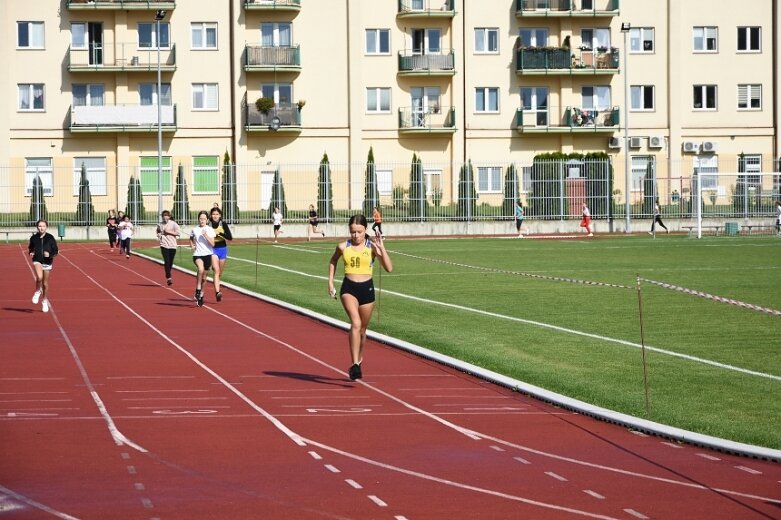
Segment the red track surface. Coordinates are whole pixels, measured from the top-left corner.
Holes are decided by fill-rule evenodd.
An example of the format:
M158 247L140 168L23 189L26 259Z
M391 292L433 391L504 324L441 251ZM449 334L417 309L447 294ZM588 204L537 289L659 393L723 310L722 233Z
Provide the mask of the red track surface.
M197 308L192 300L193 278L176 272L172 289L161 286L162 267L137 257L127 260L96 245L64 244L53 271L50 314L30 302L33 286L27 251L17 245L0 247L7 268L0 309L0 513L2 519L65 518L190 519L241 518L305 519L552 518L781 518L781 465L666 442L556 408L380 344L369 344L362 382L352 383L343 375L348 361L345 332L226 289L226 299L217 305L208 286L206 308Z

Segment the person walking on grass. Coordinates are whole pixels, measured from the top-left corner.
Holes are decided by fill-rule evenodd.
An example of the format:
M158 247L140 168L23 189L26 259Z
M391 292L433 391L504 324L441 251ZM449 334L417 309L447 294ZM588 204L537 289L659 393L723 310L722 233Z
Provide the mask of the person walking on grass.
M523 238L522 229L524 218L525 216L521 201L517 201L516 204L514 214L516 230L518 234L518 238Z
M321 234L324 238L326 233L319 230L319 218L316 210L313 204L310 204L309 207L308 230L307 237L308 241L311 241L311 236L314 234Z
M195 299L197 306L202 307L204 303L203 294L203 287L206 281L207 275L209 270L212 266L216 233L215 229L210 224L209 212L204 211L200 211L198 215L198 226L193 229L190 234L190 244L193 251L193 261L197 271L196 278Z
M31 236L28 247L28 251L32 260L35 277L36 288L32 298L32 303L37 304L41 300L42 310L45 313L49 312L49 303L48 299L49 285L49 280L53 265L54 258L58 253L58 248L56 240L53 235L47 233L48 223L45 219L37 220L36 226L37 232Z
M172 285L172 268L177 250L178 245L177 240L181 233L180 227L171 217L170 211L164 210L161 214L162 221L157 225L157 235L164 264L164 270L167 286Z
M281 227L283 220L283 216L281 212L279 207L275 207L272 216L273 227L274 237L274 243L278 243L278 237L282 232Z
M591 214L587 205L584 201L582 204L582 219L580 224L580 228L581 227L585 228L588 238L593 236L591 225Z
M120 252L124 251L126 258L130 259L132 237L134 228L129 215L124 215L123 220L118 224L118 231L121 245Z
M226 262L228 255L228 247L227 242L233 239L231 231L227 224L222 219L222 211L217 207L212 207L210 214L210 223L216 234L213 246L215 258L213 260L212 267L214 271L214 279L215 297L218 302L222 300L222 297L220 281L224 271Z
M376 232L374 240L369 240L366 234L368 223L364 215L359 214L351 217L348 224L350 239L338 244L329 262L328 285L329 296L336 298L334 280L337 264L341 258L344 262L344 276L340 291L341 302L350 320L349 345L351 365L348 371L349 379L354 380L362 378L363 351L366 340L366 333L374 306L375 297L372 276L374 259L379 258L382 268L391 273L393 268L391 259L383 244L382 234Z
M659 202L657 198L654 203L653 212L653 220L649 234L654 236L655 230L655 225L658 223L669 235L669 230L662 221L661 216L661 212Z

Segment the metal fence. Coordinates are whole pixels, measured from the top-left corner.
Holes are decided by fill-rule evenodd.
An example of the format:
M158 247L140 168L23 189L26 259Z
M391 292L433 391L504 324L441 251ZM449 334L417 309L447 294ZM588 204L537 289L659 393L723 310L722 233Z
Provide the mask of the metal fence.
M596 220L625 220L627 203L625 177L608 158L595 159L575 158L539 161L528 164L498 163L435 164L422 162L345 164L337 163L224 165L219 157L195 157L174 166L175 158L163 157L162 180L158 181L157 158L140 158L138 166L109 166L99 158L67 159L71 167L53 166L49 159L29 159L26 167L0 169L0 227L28 226L40 217L71 225L101 224L110 208L125 211L138 223L156 223L160 203L182 223L193 223L198 211L220 205L233 223L269 222L274 206L280 206L287 222L306 222L310 204L315 206L322 221L343 222L359 211L369 215L373 207L380 207L385 221L476 221L513 219L515 200L521 201L528 219L547 220L579 219L585 202ZM775 215L775 201L781 199L781 174L760 163L723 165L717 171L699 161L657 163L650 157L633 157L628 185L630 219L650 219L657 199L663 215L669 218L694 218L697 201L695 181L698 175L702 182L701 211L702 217L770 217Z

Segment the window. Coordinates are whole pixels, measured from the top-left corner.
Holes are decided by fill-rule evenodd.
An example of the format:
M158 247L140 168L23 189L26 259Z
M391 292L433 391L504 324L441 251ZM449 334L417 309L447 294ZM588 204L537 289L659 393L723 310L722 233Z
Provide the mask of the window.
M531 192L532 188L532 166L522 166L521 169L521 188L522 192L527 193Z
M699 155L694 157L694 173L697 175L701 175L701 186L703 190L707 189L714 190L718 188L718 176L706 175L708 173L718 173L718 155L708 155ZM696 194L696 184L693 184L694 192ZM697 183L694 179L692 183Z
M638 111L647 111L654 110L654 94L655 90L653 85L637 85L630 87L631 110Z
M288 47L292 46L292 25L289 23L261 23L261 45L264 47Z
M366 111L369 113L390 113L390 95L391 91L390 88L367 88L367 98Z
M366 29L366 54L377 54L386 55L390 54L390 34L388 29Z
M584 86L581 91L582 101L582 108L589 110L607 110L612 108L611 101L610 90L610 86Z
M139 178L141 186L142 194L158 194L158 156L152 157L140 157L140 173ZM162 156L162 192L169 195L172 191L171 172L171 156Z
M544 28L521 28L519 34L521 47L542 47L547 45L548 39L548 29Z
M693 32L693 50L696 52L717 52L717 36L718 32L716 27L694 27Z
M738 109L761 109L761 85L757 84L743 84L738 86Z
M217 23L195 22L197 23L191 23L191 44L193 49L217 49Z
M761 186L761 176L759 175L762 171L762 164L761 155L757 154L746 154L743 158L744 172L749 175L739 176L739 183L741 180L750 186L759 187Z
M44 22L28 22L17 22L17 48L40 49L44 48Z
M81 22L71 23L71 49L86 49L88 46L88 24Z
M477 167L477 189L478 193L490 193L501 192L502 188L501 177L502 171L501 167L496 166L494 167Z
M548 101L549 89L546 87L521 87L520 93L521 103L521 108L523 111L523 120L522 124L525 126L548 126Z
M277 106L281 108L291 107L293 98L292 91L292 83L282 83L280 84L261 84L261 93L262 97L272 98Z
M499 32L497 28L475 28L475 53L499 53L498 44L498 40Z
M90 193L95 196L105 196L107 193L107 182L106 161L106 157L75 157L73 165L73 195L78 197L81 175L82 163L86 169L86 176L89 183Z
M608 50L611 48L610 29L606 28L586 28L581 30L581 44L584 50L592 50L597 49Z
M650 174L652 175L655 168L655 156L648 156L643 155L639 156L631 156L631 191L643 191L644 187L643 185L645 177Z
M219 193L219 157L215 156L197 156L193 158L193 193Z
M433 195L434 191L441 193L441 175L442 171L438 169L428 169L424 168L423 174L426 185L426 195L430 197Z
M475 89L475 112L498 112L499 109L498 104L498 87L479 87Z
M218 85L215 83L194 83L192 86L192 106L193 110L218 110Z
M44 195L49 196L53 195L53 179L52 158L25 158L25 188L27 196L31 196L34 180L37 176L40 180L42 184Z
M693 108L696 110L714 110L717 108L716 103L716 85L694 85L693 90Z
M72 84L72 102L73 106L104 106L104 84Z
M737 51L741 52L757 52L761 51L761 42L760 38L761 32L761 27L737 27Z
M392 170L382 170L378 169L375 171L377 179L377 185L378 191L380 196L388 196L392 195Z
M158 100L157 87L157 83L141 83L139 86L140 105L156 105ZM166 106L172 105L171 88L171 83L161 83L161 89L160 104Z
M412 29L411 33L412 41L412 50L413 54L440 54L442 50L441 47L441 31L438 29Z
M157 36L157 23L138 23L138 44L139 48L158 48L158 41L160 48L170 48L170 27L168 23L160 23L160 34Z
M655 49L655 39L654 28L631 28L629 32L630 44L630 52L635 53L652 53Z
M23 111L40 111L44 110L44 84L18 84L18 110Z

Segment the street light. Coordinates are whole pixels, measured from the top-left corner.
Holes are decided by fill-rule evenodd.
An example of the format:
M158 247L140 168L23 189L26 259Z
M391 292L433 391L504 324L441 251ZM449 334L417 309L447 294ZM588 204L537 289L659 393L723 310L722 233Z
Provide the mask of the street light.
M624 104L625 102L624 145L625 173L625 233L631 233L631 224L630 213L631 209L630 200L631 179L629 149L629 128L630 94L628 79L628 61L629 47L627 43L627 38L632 25L628 22L622 22L620 30L623 34L624 50L624 68L623 72L624 80Z
M158 219L163 211L162 193L163 189L162 176L162 132L161 87L161 54L160 21L166 16L166 11L161 9L156 11L155 17L156 25L156 33L155 37L157 46L157 141L158 163Z

